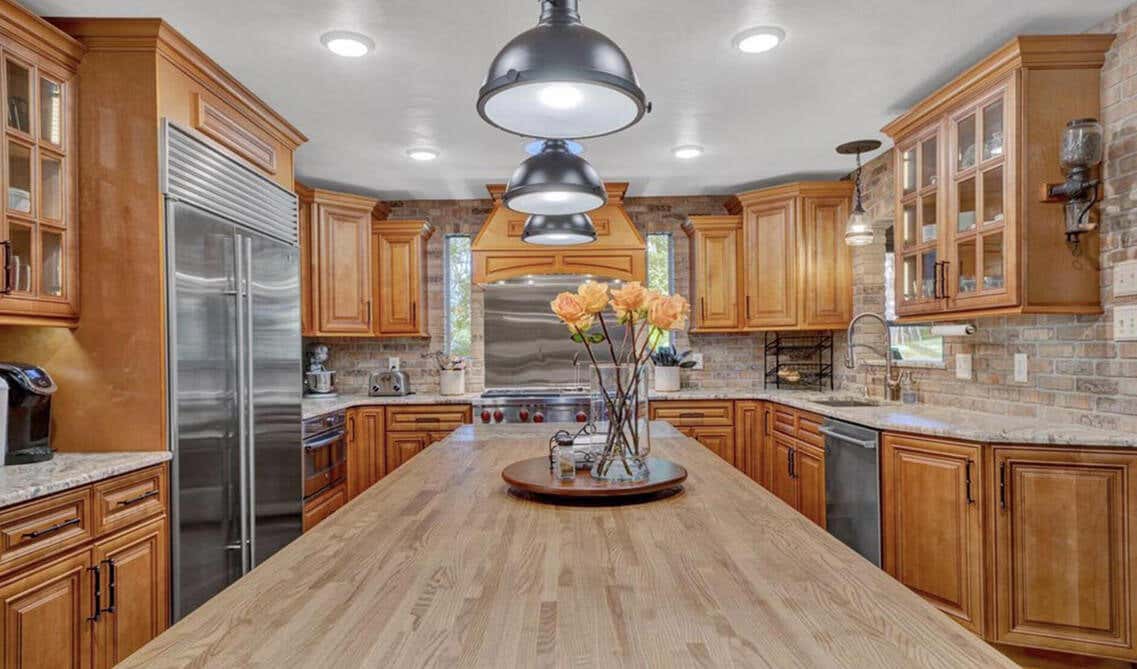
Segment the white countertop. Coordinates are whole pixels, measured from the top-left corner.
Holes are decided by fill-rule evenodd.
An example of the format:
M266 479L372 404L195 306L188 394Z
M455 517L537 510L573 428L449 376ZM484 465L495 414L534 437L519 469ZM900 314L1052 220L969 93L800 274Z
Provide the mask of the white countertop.
M750 399L776 402L829 417L867 426L875 429L990 443L1009 444L1093 446L1137 448L1137 433L1111 431L1076 424L1047 421L1033 417L1014 417L920 404L883 403L874 407L834 407L818 404L818 400L852 397L849 393L804 391L747 389L723 389L719 390L682 390L671 393L652 393L651 401L682 400L731 400ZM469 393L461 396L446 396L426 394L397 397L369 397L365 395L342 395L334 399L320 400L304 399L303 414L305 418L360 405L418 404L466 404L478 399L479 393Z
M172 455L168 450L140 452L87 453L56 453L52 460L33 464L0 466L0 508L99 481L170 460Z

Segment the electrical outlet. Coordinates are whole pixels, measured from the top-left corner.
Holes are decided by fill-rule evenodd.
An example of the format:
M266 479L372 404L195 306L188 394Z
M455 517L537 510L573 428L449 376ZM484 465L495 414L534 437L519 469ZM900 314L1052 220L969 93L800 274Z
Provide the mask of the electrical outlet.
M704 366L703 361L703 353L691 353L690 359L696 363L692 369L697 370L702 370Z
M1126 306L1115 306L1113 310L1113 329L1115 341L1137 341L1137 305L1128 305Z
M1113 270L1113 295L1116 297L1137 295L1137 260L1130 260L1117 264Z
M966 354L956 354L955 361L955 375L957 379L970 380L972 376L972 355L968 353Z
M1024 383L1028 382L1028 361L1027 354L1023 353L1016 353L1014 356L1014 381L1017 383Z
M388 371L399 371L400 367L400 358L396 356L388 357Z

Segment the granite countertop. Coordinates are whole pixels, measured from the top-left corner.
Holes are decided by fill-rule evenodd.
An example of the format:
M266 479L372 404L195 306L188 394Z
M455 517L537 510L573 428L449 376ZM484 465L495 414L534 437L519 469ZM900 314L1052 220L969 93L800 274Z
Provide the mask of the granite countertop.
M681 667L715 665L753 666L1010 668L1011 661L707 449L663 423L652 427L652 454L680 463L690 472L682 493L644 504L557 506L514 497L500 476L503 467L522 458L545 457L549 425L465 425L410 460L126 659L119 667L250 666L458 666L469 667L606 666Z
M150 451L144 452L83 453L56 453L52 460L33 464L0 466L0 508L95 482L171 460L172 454L168 451Z
M305 419L357 406L407 405L468 404L480 397L480 393L470 393L448 396L435 393L419 393L403 396L372 397L364 393L356 394L342 393L333 398L316 398L306 397L302 399L302 417Z

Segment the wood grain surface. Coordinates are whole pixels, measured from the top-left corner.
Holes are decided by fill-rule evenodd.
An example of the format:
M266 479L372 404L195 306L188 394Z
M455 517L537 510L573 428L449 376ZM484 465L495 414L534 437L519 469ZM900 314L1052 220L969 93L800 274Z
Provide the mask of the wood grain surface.
M131 656L121 667L428 667L612 667L1011 667L1015 665L702 446L660 422L652 425L653 453L681 464L690 472L682 494L649 504L619 507L556 507L510 496L499 472L511 461L542 455L555 425L498 426L466 425L380 481L305 535Z

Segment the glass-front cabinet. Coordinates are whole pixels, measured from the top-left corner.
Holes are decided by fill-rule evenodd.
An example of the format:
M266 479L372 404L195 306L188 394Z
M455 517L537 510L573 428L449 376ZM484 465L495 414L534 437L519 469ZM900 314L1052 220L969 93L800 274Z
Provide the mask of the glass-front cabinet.
M6 44L0 37L0 94L5 102L2 159L5 195L2 199L4 221L0 227L0 323L32 323L72 325L77 317L77 235L73 85L76 73L18 44Z
M936 125L918 134L910 141L899 146L897 154L897 196L900 221L896 238L896 272L898 308L903 313L923 313L940 310L942 306L942 242L941 223L945 208L942 196L941 175L943 171L943 134L941 125Z

